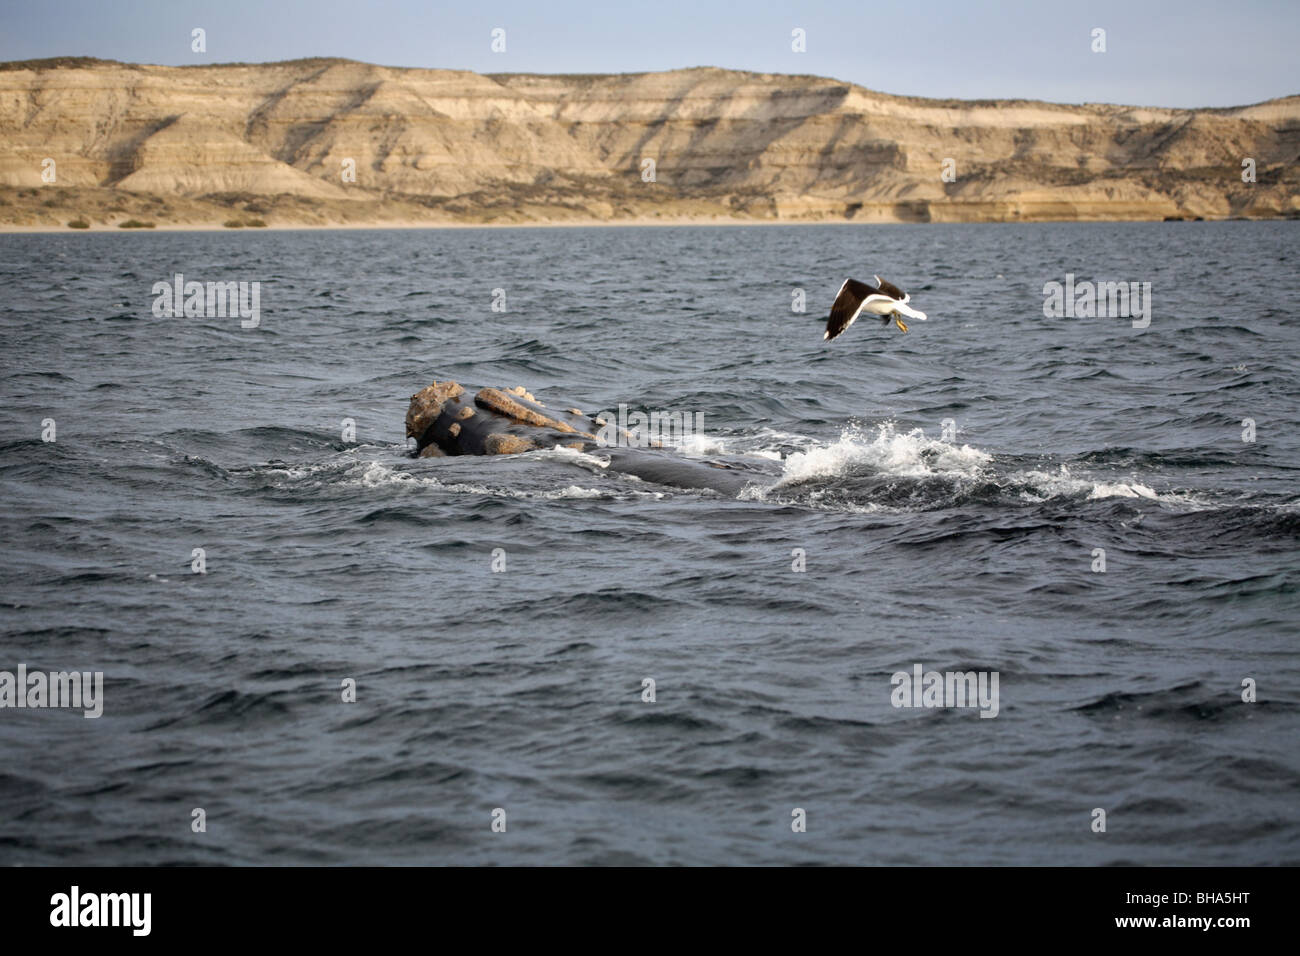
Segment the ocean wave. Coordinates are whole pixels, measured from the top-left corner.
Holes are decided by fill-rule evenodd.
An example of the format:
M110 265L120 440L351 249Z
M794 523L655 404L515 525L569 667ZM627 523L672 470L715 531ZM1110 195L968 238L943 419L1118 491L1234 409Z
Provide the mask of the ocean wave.
M1071 475L1067 465L1061 464L1059 473L1053 474L1041 471L1020 472L1010 476L1012 480L1023 484L1022 493L1027 500L1041 501L1063 497L1083 497L1090 501L1115 497L1128 498L1144 498L1150 500L1169 500L1150 487L1137 481L1096 481L1086 478L1076 478Z
M876 435L870 438L858 425L846 428L836 442L785 456L783 476L775 488L821 477L846 475L865 468L905 477L921 477L937 475L977 477L993 459L992 455L968 445L959 446L927 437L920 428L901 434L892 422L878 424Z
M1017 470L1010 467L1011 458L1001 461L992 453L968 444L958 444L927 436L922 428L901 432L893 422L882 422L872 430L859 425L848 426L834 442L819 442L781 434L779 445L800 447L781 456L782 474L775 484L750 486L741 496L745 500L787 501L792 494L799 503L816 508L861 513L884 511L906 512L981 503L997 505L1035 504L1056 500L1095 501L1109 499L1140 499L1189 510L1214 507L1208 497L1185 491L1160 491L1139 476L1073 475L1070 465L1059 463L1057 471L1034 468Z
M369 488L396 487L425 487L445 492L526 500L605 499L633 496L664 497L662 492L645 492L613 486L606 489L587 488L573 483L563 487L530 490L526 489L494 486L483 483L446 481L434 475L421 475L391 467L376 461L370 461L353 469L341 479L341 483Z

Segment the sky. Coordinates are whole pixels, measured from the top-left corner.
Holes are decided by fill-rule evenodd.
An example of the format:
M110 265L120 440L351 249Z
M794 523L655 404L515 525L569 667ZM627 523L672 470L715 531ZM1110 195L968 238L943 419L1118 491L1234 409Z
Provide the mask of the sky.
M705 66L832 77L893 94L947 98L1027 98L1069 103L1098 102L1177 107L1235 106L1300 92L1300 0L1009 0L1002 2L935 0L778 3L765 0L640 0L539 0L443 3L407 0L0 0L0 61L77 55L167 65L273 61L315 56L336 56L392 66L467 69L479 72L618 73ZM191 30L206 32L206 53L191 50ZM492 32L505 30L505 51L492 51ZM1095 29L1105 30L1105 52L1093 52ZM804 30L806 50L792 50L794 30Z

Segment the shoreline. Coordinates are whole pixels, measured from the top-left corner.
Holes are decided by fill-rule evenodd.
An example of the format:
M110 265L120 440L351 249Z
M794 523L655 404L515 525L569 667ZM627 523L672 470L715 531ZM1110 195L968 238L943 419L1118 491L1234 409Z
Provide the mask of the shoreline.
M706 217L658 218L637 217L621 220L572 220L549 222L489 222L477 223L455 222L412 222L267 224L259 227L228 228L218 224L158 224L152 228L121 228L115 225L94 224L84 229L76 229L63 225L32 225L0 224L0 234L74 234L190 232L257 233L295 231L435 230L492 229L693 227L850 226L1009 225L1065 223L1074 224L1125 223L1254 222L1295 222L1300 220L1289 217L1237 217L1181 219L1125 218L1101 219L943 220L920 222L873 220L755 220Z

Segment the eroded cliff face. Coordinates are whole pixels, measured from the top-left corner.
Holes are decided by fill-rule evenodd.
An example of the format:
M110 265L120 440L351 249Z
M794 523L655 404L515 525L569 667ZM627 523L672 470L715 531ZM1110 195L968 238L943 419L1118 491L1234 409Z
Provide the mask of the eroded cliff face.
M339 60L195 67L137 66L88 59L0 64L0 223L61 223L76 214L100 224L138 216L160 223L213 223L256 215L273 224L424 221L507 222L709 217L764 220L959 221L1269 217L1300 215L1300 96L1231 109L1196 111L1104 105L1067 106L1025 101L943 101L889 96L825 78L747 73L710 68L611 76L481 75L463 71L390 68ZM1243 160L1254 160L1255 183L1242 182ZM54 183L41 179L46 159L54 160Z

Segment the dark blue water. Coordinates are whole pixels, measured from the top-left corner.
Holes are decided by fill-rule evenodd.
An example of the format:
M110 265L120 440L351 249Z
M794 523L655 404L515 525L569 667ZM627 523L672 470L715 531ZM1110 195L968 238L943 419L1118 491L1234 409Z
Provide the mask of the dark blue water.
M0 403L0 669L104 671L104 717L65 710L0 709L0 863L929 863L1300 863L1300 795L1300 486L1300 229L1288 223L383 231L0 236L3 399ZM772 474L735 496L659 485L606 471L601 456L549 450L511 458L410 459L402 435L408 396L434 379L526 388L552 405L704 411L707 439L683 451L748 455ZM818 323L844 276L878 273L908 289L930 319L905 334L865 319L827 346ZM154 318L152 284L182 271L190 279L262 282L260 328L229 318ZM1043 284L1066 276L1152 282L1152 320L1044 318ZM914 667L998 673L1000 710L893 708L891 674ZM792 289L807 290L808 314L791 313ZM207 574L191 573L192 549L206 549ZM791 832L792 809L807 811L807 833ZM207 832L191 832L193 809L206 810ZM493 809L506 810L506 833L491 831ZM1107 811L1106 833L1092 832L1094 808Z

